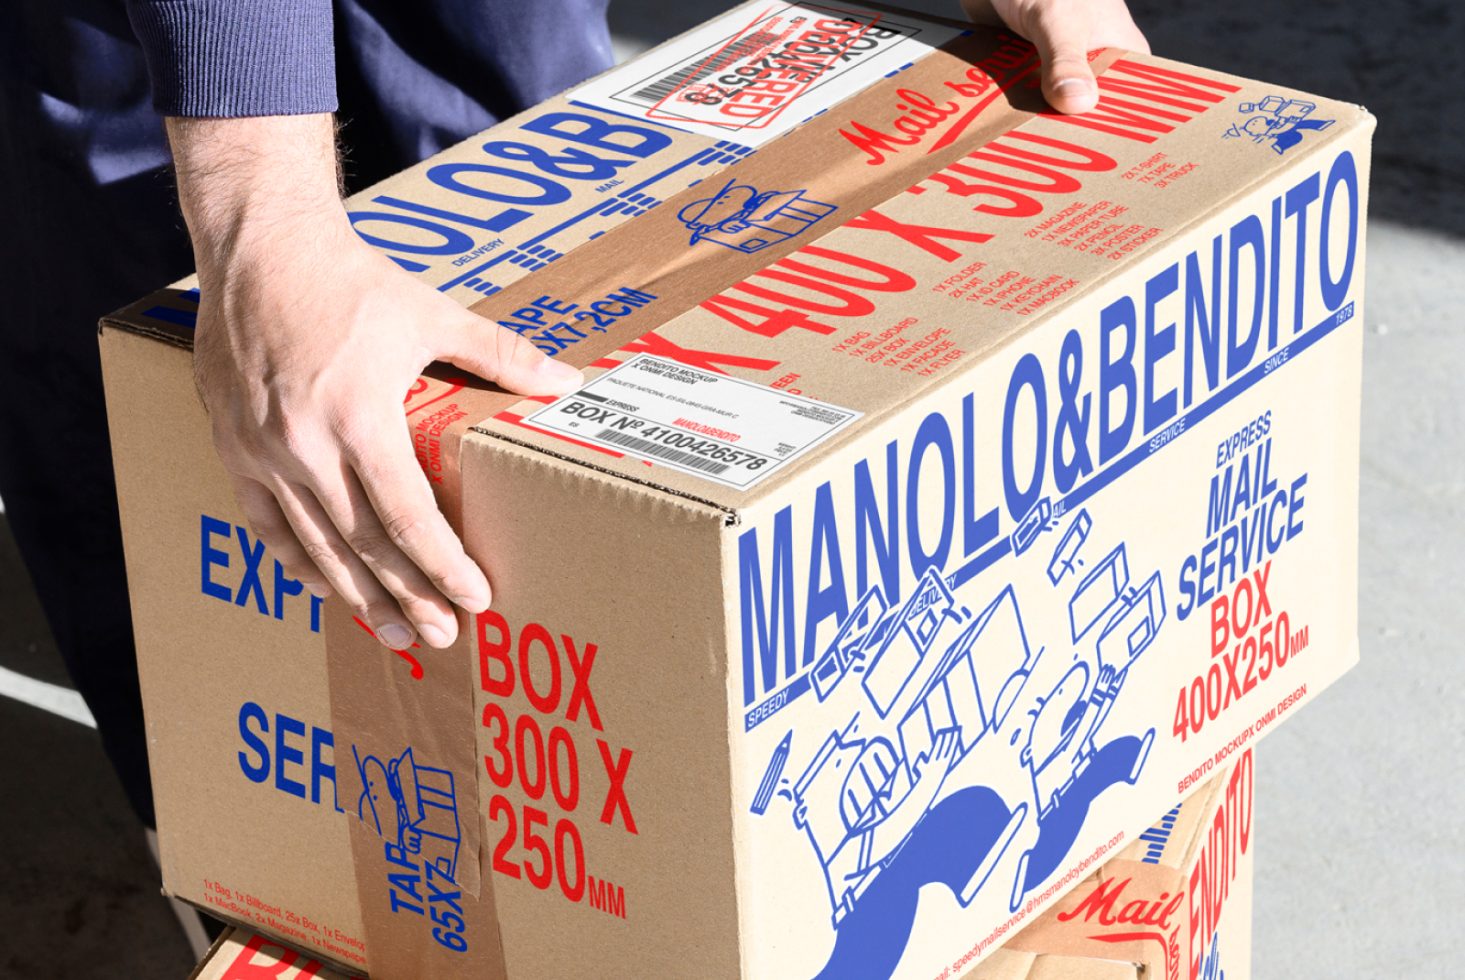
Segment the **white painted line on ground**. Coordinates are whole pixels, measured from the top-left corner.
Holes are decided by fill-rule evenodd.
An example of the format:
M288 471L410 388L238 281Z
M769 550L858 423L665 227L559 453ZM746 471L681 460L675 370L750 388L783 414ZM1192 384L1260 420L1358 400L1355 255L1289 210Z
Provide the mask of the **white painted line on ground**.
M31 678L0 666L0 694L33 706L94 729L96 723L80 694L74 690Z

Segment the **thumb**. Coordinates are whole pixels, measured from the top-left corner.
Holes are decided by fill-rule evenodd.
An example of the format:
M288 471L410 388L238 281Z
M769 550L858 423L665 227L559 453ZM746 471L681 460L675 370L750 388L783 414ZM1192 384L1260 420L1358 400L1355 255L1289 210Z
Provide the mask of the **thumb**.
M549 357L520 335L478 315L467 313L446 334L442 348L436 353L440 358L513 392L526 395L561 395L585 383L582 372L568 364Z
M1091 29L1086 5L1049 3L1038 6L1027 34L1038 49L1042 64L1042 89L1047 102L1057 111L1066 114L1077 114L1092 110L1098 102L1099 94L1094 75L1086 56Z

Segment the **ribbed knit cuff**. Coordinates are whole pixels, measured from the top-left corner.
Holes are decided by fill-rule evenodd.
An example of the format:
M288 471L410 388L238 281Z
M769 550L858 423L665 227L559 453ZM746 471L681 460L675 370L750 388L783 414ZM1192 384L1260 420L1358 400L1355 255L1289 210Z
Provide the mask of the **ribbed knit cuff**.
M162 115L220 118L329 112L337 108L331 4L329 0L127 0L130 20L144 52L153 90L153 106Z

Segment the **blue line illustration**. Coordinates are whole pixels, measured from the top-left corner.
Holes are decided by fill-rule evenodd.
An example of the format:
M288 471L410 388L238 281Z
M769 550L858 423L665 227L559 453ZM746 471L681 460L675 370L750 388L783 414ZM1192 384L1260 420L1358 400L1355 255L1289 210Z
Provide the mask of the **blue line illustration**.
M1011 910L1020 909L1024 896L1055 871L1078 836L1091 805L1100 793L1121 781L1133 785L1139 778L1156 734L1152 727L1142 736L1120 736L1098 748L1095 741L1128 676L1129 667L1152 644L1166 617L1161 577L1156 571L1139 590L1129 590L1126 548L1121 543L1080 584L1069 603L1075 642L1102 620L1091 660L1082 658L1086 647L1074 652L1075 661L1052 690L1029 711L1028 738L1019 757L1029 768L1038 830L1038 840L1021 857L1011 896Z
M863 670L863 661L867 658L864 651L867 641L879 642L880 636L870 636L876 625L887 630L892 622L886 618L887 607L880 589L875 587L866 592L860 599L811 673L812 681L818 700L822 702L828 698L845 675L853 670Z
M454 881L461 840L461 832L453 774L448 770L417 764L411 746L399 756L384 763L374 755L360 756L354 745L352 751L362 782L363 790L357 805L358 818L373 826L379 835L430 865L445 878Z
M836 206L808 198L802 190L760 192L753 186L730 180L711 197L688 203L677 216L691 232L690 246L705 240L740 252L753 253L777 244L802 233L836 210Z
M752 813L759 815L764 814L777 788L789 756L793 731L790 730L775 749L750 808Z
M1078 555L1087 539L1092 523L1087 510L1080 510L1064 533L1051 556L1047 569L1049 581L1056 586L1068 574L1076 571L1080 563Z
M1002 866L1012 909L1064 864L1096 800L1113 786L1136 783L1149 756L1156 732L1109 734L1104 727L1135 660L1151 647L1167 617L1160 573L1132 587L1126 544L1118 543L1065 595L1071 623L1060 648L1031 643L1014 586L1006 584L974 614L936 567L927 570L903 602L890 600L879 585L869 588L842 622L808 676L820 702L849 706L842 725L800 744L795 727L776 746L752 800L753 813L765 814L779 797L790 800L792 829L804 837L824 879L835 941L819 978L888 977L896 970L908 944L923 887L942 883L960 905L970 904ZM1087 510L1074 514L1052 555L1037 558L1055 587L1078 578L1094 523ZM1024 540L1003 543L1027 551L1042 531L1057 525L1052 509L1034 506ZM802 764L793 760L794 744L818 745ZM994 746L968 768L962 763L982 743ZM859 686L841 685L847 674L861 674Z
M1052 514L1052 506L1049 498L1045 496L1037 501L1018 523L1011 536L1013 554L1021 556L1047 527Z
M1307 132L1325 130L1336 121L1311 118L1311 113L1317 108L1315 103L1299 99L1291 99L1271 94L1258 102L1243 102L1238 105L1238 111L1249 115L1245 122L1233 124L1223 134L1224 139L1241 138L1256 143L1268 143L1276 154L1281 155L1301 142Z
M1112 607L1128 584L1129 576L1125 548L1121 544L1097 564L1076 588L1069 602L1070 620L1073 640L1076 644Z
M917 670L945 623L958 618L957 603L950 589L934 569L928 569L907 602L886 626L877 625L866 639L863 651L873 650L862 683L868 699L882 718L886 716Z

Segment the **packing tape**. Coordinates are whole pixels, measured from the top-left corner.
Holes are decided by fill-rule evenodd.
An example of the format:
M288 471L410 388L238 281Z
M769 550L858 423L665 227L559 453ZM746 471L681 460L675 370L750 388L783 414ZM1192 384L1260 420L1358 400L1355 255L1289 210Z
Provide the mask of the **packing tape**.
M819 215L825 233L872 210L906 188L1028 121L1045 108L1038 86L1038 58L1029 44L1002 32L978 28L935 50L893 77L888 77L695 186L576 249L564 259L475 303L470 309L490 320L502 320L544 296L570 298L604 294L629 283L658 297L618 320L612 329L564 349L560 359L584 369L810 242L796 235L751 251L697 246L704 232L687 233L714 184L788 193L816 186L811 199L832 209ZM399 978L505 975L504 954L491 886L482 875L483 826L476 740L474 626L470 621L451 650L413 649L390 654L332 599L325 618L332 726L335 735L342 806L361 819L350 821L355 877L362 910L372 977ZM408 422L425 437L429 473L439 505L461 533L464 495L460 462L462 442L477 425L525 402L523 397L434 368L407 399ZM839 134L840 118L886 118L905 92L939 91L952 79L982 93L941 124L944 132L925 153L893 154L876 169L863 149ZM1096 73L1108 68L1118 54L1104 51L1092 62Z

